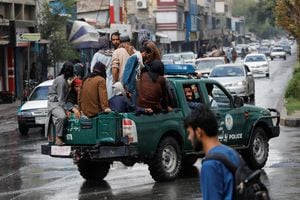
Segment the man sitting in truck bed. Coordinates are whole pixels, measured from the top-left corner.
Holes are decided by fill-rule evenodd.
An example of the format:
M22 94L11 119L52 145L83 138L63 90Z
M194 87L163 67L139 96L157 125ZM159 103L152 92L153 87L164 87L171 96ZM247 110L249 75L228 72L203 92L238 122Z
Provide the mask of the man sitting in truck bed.
M85 116L89 117L93 117L102 112L111 112L111 108L110 110L108 100L107 94L106 83L105 79L106 77L106 68L104 64L100 62L96 62L95 66L94 64L93 72L89 75L83 80L82 86L79 98L79 105L80 109Z
M141 79L139 80L138 89L138 106L148 108L152 108L153 112L158 113L164 110L172 111L170 110L172 109L168 107L168 95L166 85L166 80L163 75L164 73L164 67L163 63L159 60L155 60L149 64L149 71L143 72L141 75Z

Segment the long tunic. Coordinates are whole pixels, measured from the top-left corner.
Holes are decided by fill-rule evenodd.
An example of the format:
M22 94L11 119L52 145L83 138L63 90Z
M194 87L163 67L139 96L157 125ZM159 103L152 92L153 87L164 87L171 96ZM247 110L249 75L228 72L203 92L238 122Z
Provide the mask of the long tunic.
M69 87L67 82L64 77L64 75L59 75L54 81L48 92L48 119L46 123L46 135L48 135L48 131L50 120L51 118L56 129L56 135L59 136L63 136L63 130L66 117L65 111L64 106L65 108L66 101L69 91Z
M113 82L112 69L112 51L110 50L99 50L99 51L95 53L92 59L91 64L91 73L96 62L100 62L103 63L106 67L106 83L108 99L109 97L110 99L113 95L113 91L112 86Z
M103 77L99 76L94 76L96 77L88 78L83 82L79 97L79 106L84 115L91 117L95 116L99 113L103 112L106 108L109 108L109 106L106 87L105 79Z
M137 105L141 107L148 108L152 108L154 112L161 112L163 108L164 109L167 109L168 103L168 97L165 78L163 76L159 76L156 82L153 82L149 75L148 76L148 72L144 72L143 74L142 72L141 78L138 83L138 101Z

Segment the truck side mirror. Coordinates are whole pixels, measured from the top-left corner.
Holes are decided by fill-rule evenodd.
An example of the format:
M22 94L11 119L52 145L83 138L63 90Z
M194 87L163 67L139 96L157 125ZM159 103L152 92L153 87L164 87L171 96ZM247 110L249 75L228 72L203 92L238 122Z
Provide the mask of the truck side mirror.
M234 107L239 108L237 107L242 107L244 104L244 102L242 98L237 96L234 96L234 101L233 99Z

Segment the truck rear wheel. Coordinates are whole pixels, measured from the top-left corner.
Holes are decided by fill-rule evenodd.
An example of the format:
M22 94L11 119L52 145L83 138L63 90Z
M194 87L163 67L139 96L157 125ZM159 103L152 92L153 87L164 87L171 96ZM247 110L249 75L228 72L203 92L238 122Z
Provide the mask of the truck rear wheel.
M103 180L106 175L108 174L110 167L110 163L106 162L101 162L83 159L82 159L78 161L78 169L80 173L81 176L85 179L89 181L99 181Z
M166 137L159 144L153 159L149 163L149 170L152 177L155 181L161 182L174 180L178 175L181 169L182 154L181 153L180 147L178 143L174 138L170 137Z
M251 168L254 169L260 169L264 167L266 163L268 158L269 148L268 140L264 129L260 127L258 127L254 129L253 136L251 139L249 147L244 153L243 156L244 160L246 160Z

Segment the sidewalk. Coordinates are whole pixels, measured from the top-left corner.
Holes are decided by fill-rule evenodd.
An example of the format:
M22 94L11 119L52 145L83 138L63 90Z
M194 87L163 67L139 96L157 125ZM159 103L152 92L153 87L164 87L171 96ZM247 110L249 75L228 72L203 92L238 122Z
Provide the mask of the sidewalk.
M6 104L0 104L0 120L8 119L11 118L15 117L16 119L17 113L18 107L19 107L21 103L20 100L16 100L15 102Z

